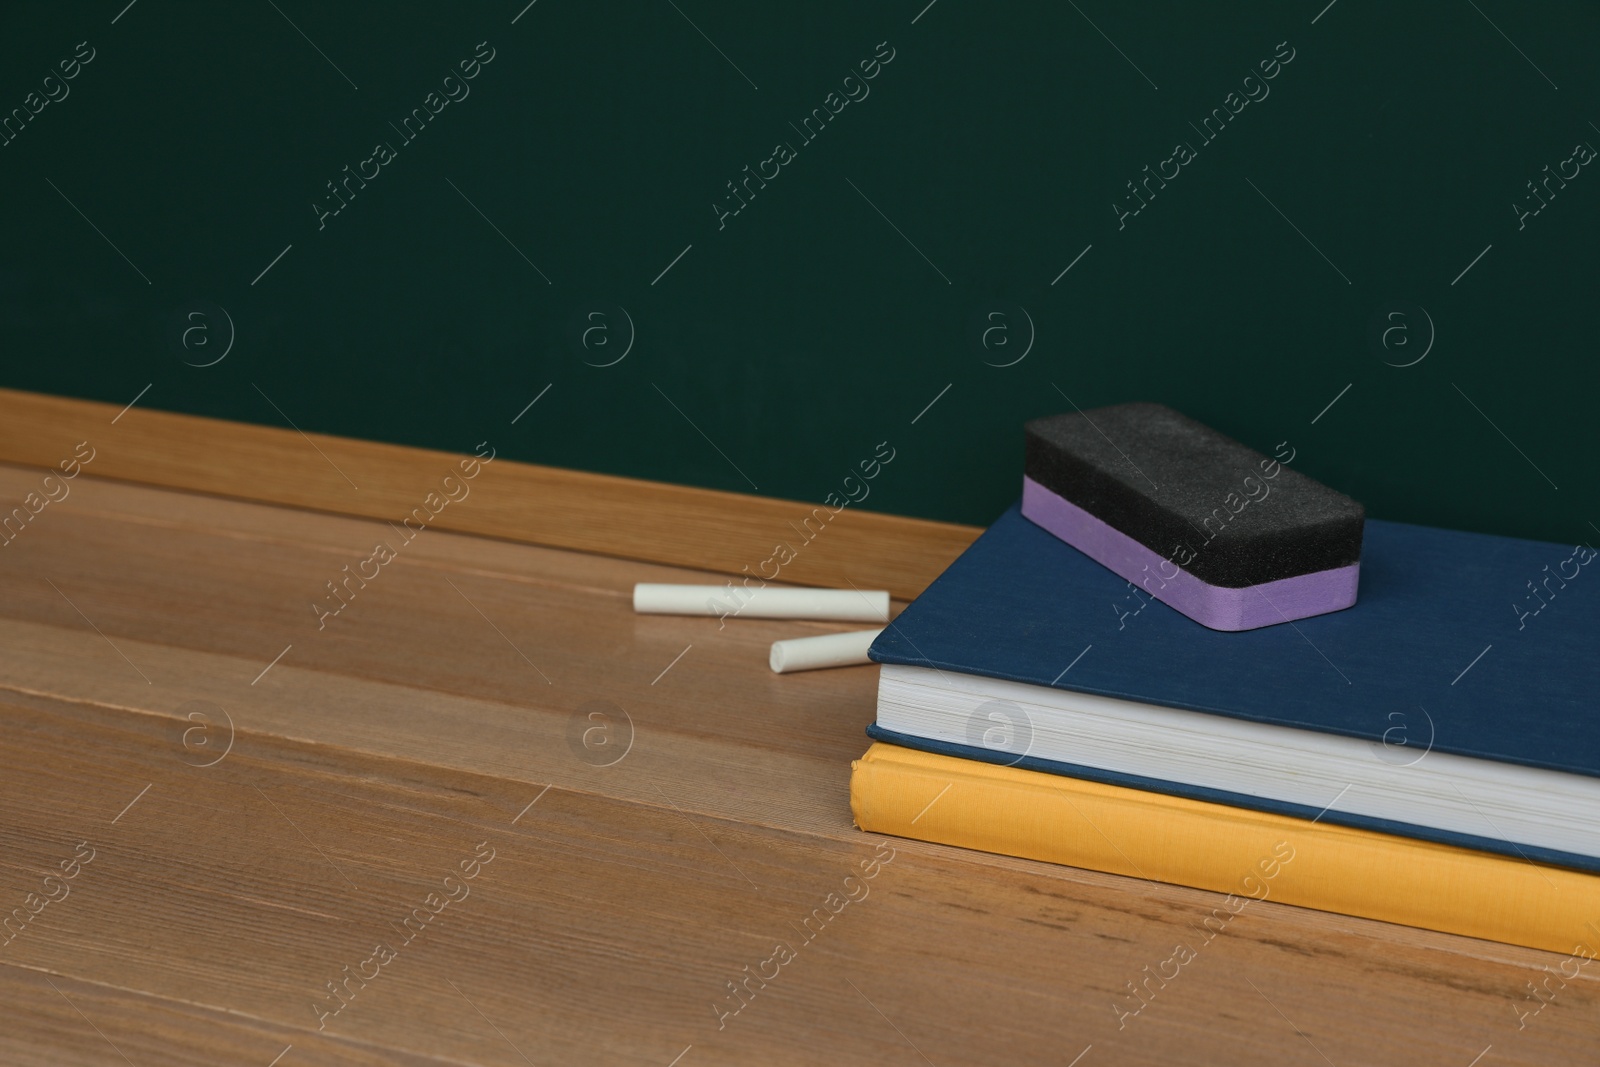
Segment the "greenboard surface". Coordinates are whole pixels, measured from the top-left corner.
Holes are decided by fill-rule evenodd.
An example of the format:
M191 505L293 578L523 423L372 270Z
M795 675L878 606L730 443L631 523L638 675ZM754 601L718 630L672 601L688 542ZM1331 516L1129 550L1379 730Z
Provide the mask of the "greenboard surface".
M1019 492L1024 419L1135 399L1163 401L1267 453L1289 441L1299 468L1363 501L1373 516L1571 542L1600 535L1595 486L1595 242L1600 176L1581 159L1600 139L1595 63L1600 9L1575 3L1093 4L731 4L724 2L383 4L113 2L8 4L0 19L0 112L10 116L0 153L0 386L453 450L490 440L502 455L532 462L819 502L886 441L896 457L871 483L865 508L983 525Z

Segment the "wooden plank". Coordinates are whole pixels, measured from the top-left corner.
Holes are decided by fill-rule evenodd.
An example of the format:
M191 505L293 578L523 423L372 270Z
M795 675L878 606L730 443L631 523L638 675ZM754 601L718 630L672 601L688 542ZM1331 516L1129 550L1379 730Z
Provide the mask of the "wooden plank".
M19 896L85 840L96 851L63 896L0 952L5 985L34 989L5 1006L7 1041L64 1062L110 1062L86 1021L134 1062L206 1062L220 1017L238 1030L226 1039L264 1064L279 1041L312 1061L384 1049L411 1063L668 1062L692 1045L693 1063L919 1063L1065 1063L1090 1045L1101 1062L1467 1062L1489 1044L1500 1063L1576 1062L1593 1044L1600 985L1573 981L1521 1032L1510 1005L1532 970L1453 951L1462 938L1426 946L1385 941L1382 923L1309 924L1298 910L1264 903L1239 918L1122 1028L1112 1007L1122 986L1170 954L1220 898L1117 879L1079 881L1046 864L974 865L960 850L853 835L816 837L698 816L579 790L553 789L525 809L526 787L497 778L245 734L224 762L202 771L174 760L168 723L102 708L25 698L6 701L0 754L14 771L0 784L6 891ZM450 904L427 903L464 859L494 853ZM44 975L72 980L65 997L85 1014L25 1010L48 999ZM350 967L377 977L348 985L345 1004L325 992ZM405 934L393 926L418 905L439 913ZM394 950L386 966L363 966L378 942ZM739 997L728 986L764 969ZM779 942L794 958L770 965Z
M466 485L467 495L431 518L435 528L738 575L774 575L774 546L785 542L796 554L778 573L783 581L805 585L882 587L903 598L915 596L978 535L975 528L844 508L838 512L802 503L539 466L497 457ZM436 492L464 457L443 452L158 411L0 389L0 462L50 468L71 457L78 443L87 441L95 454L87 469L101 477L399 522Z
M436 531L421 535L320 630L309 599L389 528L383 523L82 477L0 554L0 916L21 905L83 840L97 851L69 888L0 949L0 1061L43 1064L250 1063L351 1063L743 1063L1070 1064L1206 1062L1468 1062L1492 1044L1487 1063L1577 1062L1595 1046L1600 985L1585 971L1520 1026L1515 1008L1561 957L1263 903L1240 915L1131 1020L1113 1010L1220 902L1219 895L901 840L870 880L862 877L881 839L852 829L847 804L848 761L865 749L877 674L871 667L775 677L764 666L767 641L825 624L633 616L626 593L634 580L697 580L696 572ZM483 840L497 851L477 879L319 1030L315 996L370 953ZM633 744L619 761L583 743L584 707L605 699L632 718ZM0 501L27 491L38 472L0 466ZM766 968L780 940L795 954L732 1000L728 985ZM195 700L227 713L194 721Z

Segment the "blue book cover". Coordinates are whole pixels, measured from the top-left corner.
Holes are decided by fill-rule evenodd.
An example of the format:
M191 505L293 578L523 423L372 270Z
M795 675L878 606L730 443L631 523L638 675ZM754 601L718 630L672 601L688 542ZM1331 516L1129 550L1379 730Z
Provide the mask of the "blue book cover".
M871 647L872 660L997 678L1395 745L1397 720L1406 723L1402 744L1427 750L1600 778L1600 572L1593 549L1373 520L1366 523L1358 602L1343 611L1245 632L1212 631L1180 614L1024 518L1015 504L887 628ZM1319 814L1303 807L993 752L898 734L873 725L870 736L893 743L1308 817ZM1545 850L1518 849L1496 840L1329 812L1332 821L1595 869L1600 860Z

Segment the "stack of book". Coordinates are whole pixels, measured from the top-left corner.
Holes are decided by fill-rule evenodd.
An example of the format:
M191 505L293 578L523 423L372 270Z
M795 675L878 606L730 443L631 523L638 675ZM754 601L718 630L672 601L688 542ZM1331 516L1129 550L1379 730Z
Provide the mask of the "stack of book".
M851 807L861 829L1228 893L1230 902L1263 899L1561 952L1600 944L1600 578L1589 574L1596 550L1380 521L1366 522L1359 601L1347 610L1240 633L1218 633L1185 617L1031 522L1014 505L884 631L870 655L882 664L874 742L851 775Z

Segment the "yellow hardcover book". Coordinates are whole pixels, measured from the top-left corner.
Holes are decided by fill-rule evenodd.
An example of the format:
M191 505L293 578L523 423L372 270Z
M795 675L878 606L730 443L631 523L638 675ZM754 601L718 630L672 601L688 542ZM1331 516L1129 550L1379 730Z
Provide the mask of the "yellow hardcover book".
M1227 893L1229 910L1238 911L1247 899L1260 899L1592 958L1600 945L1600 876L1502 856L1323 823L874 743L852 767L851 804L856 824L864 830Z

